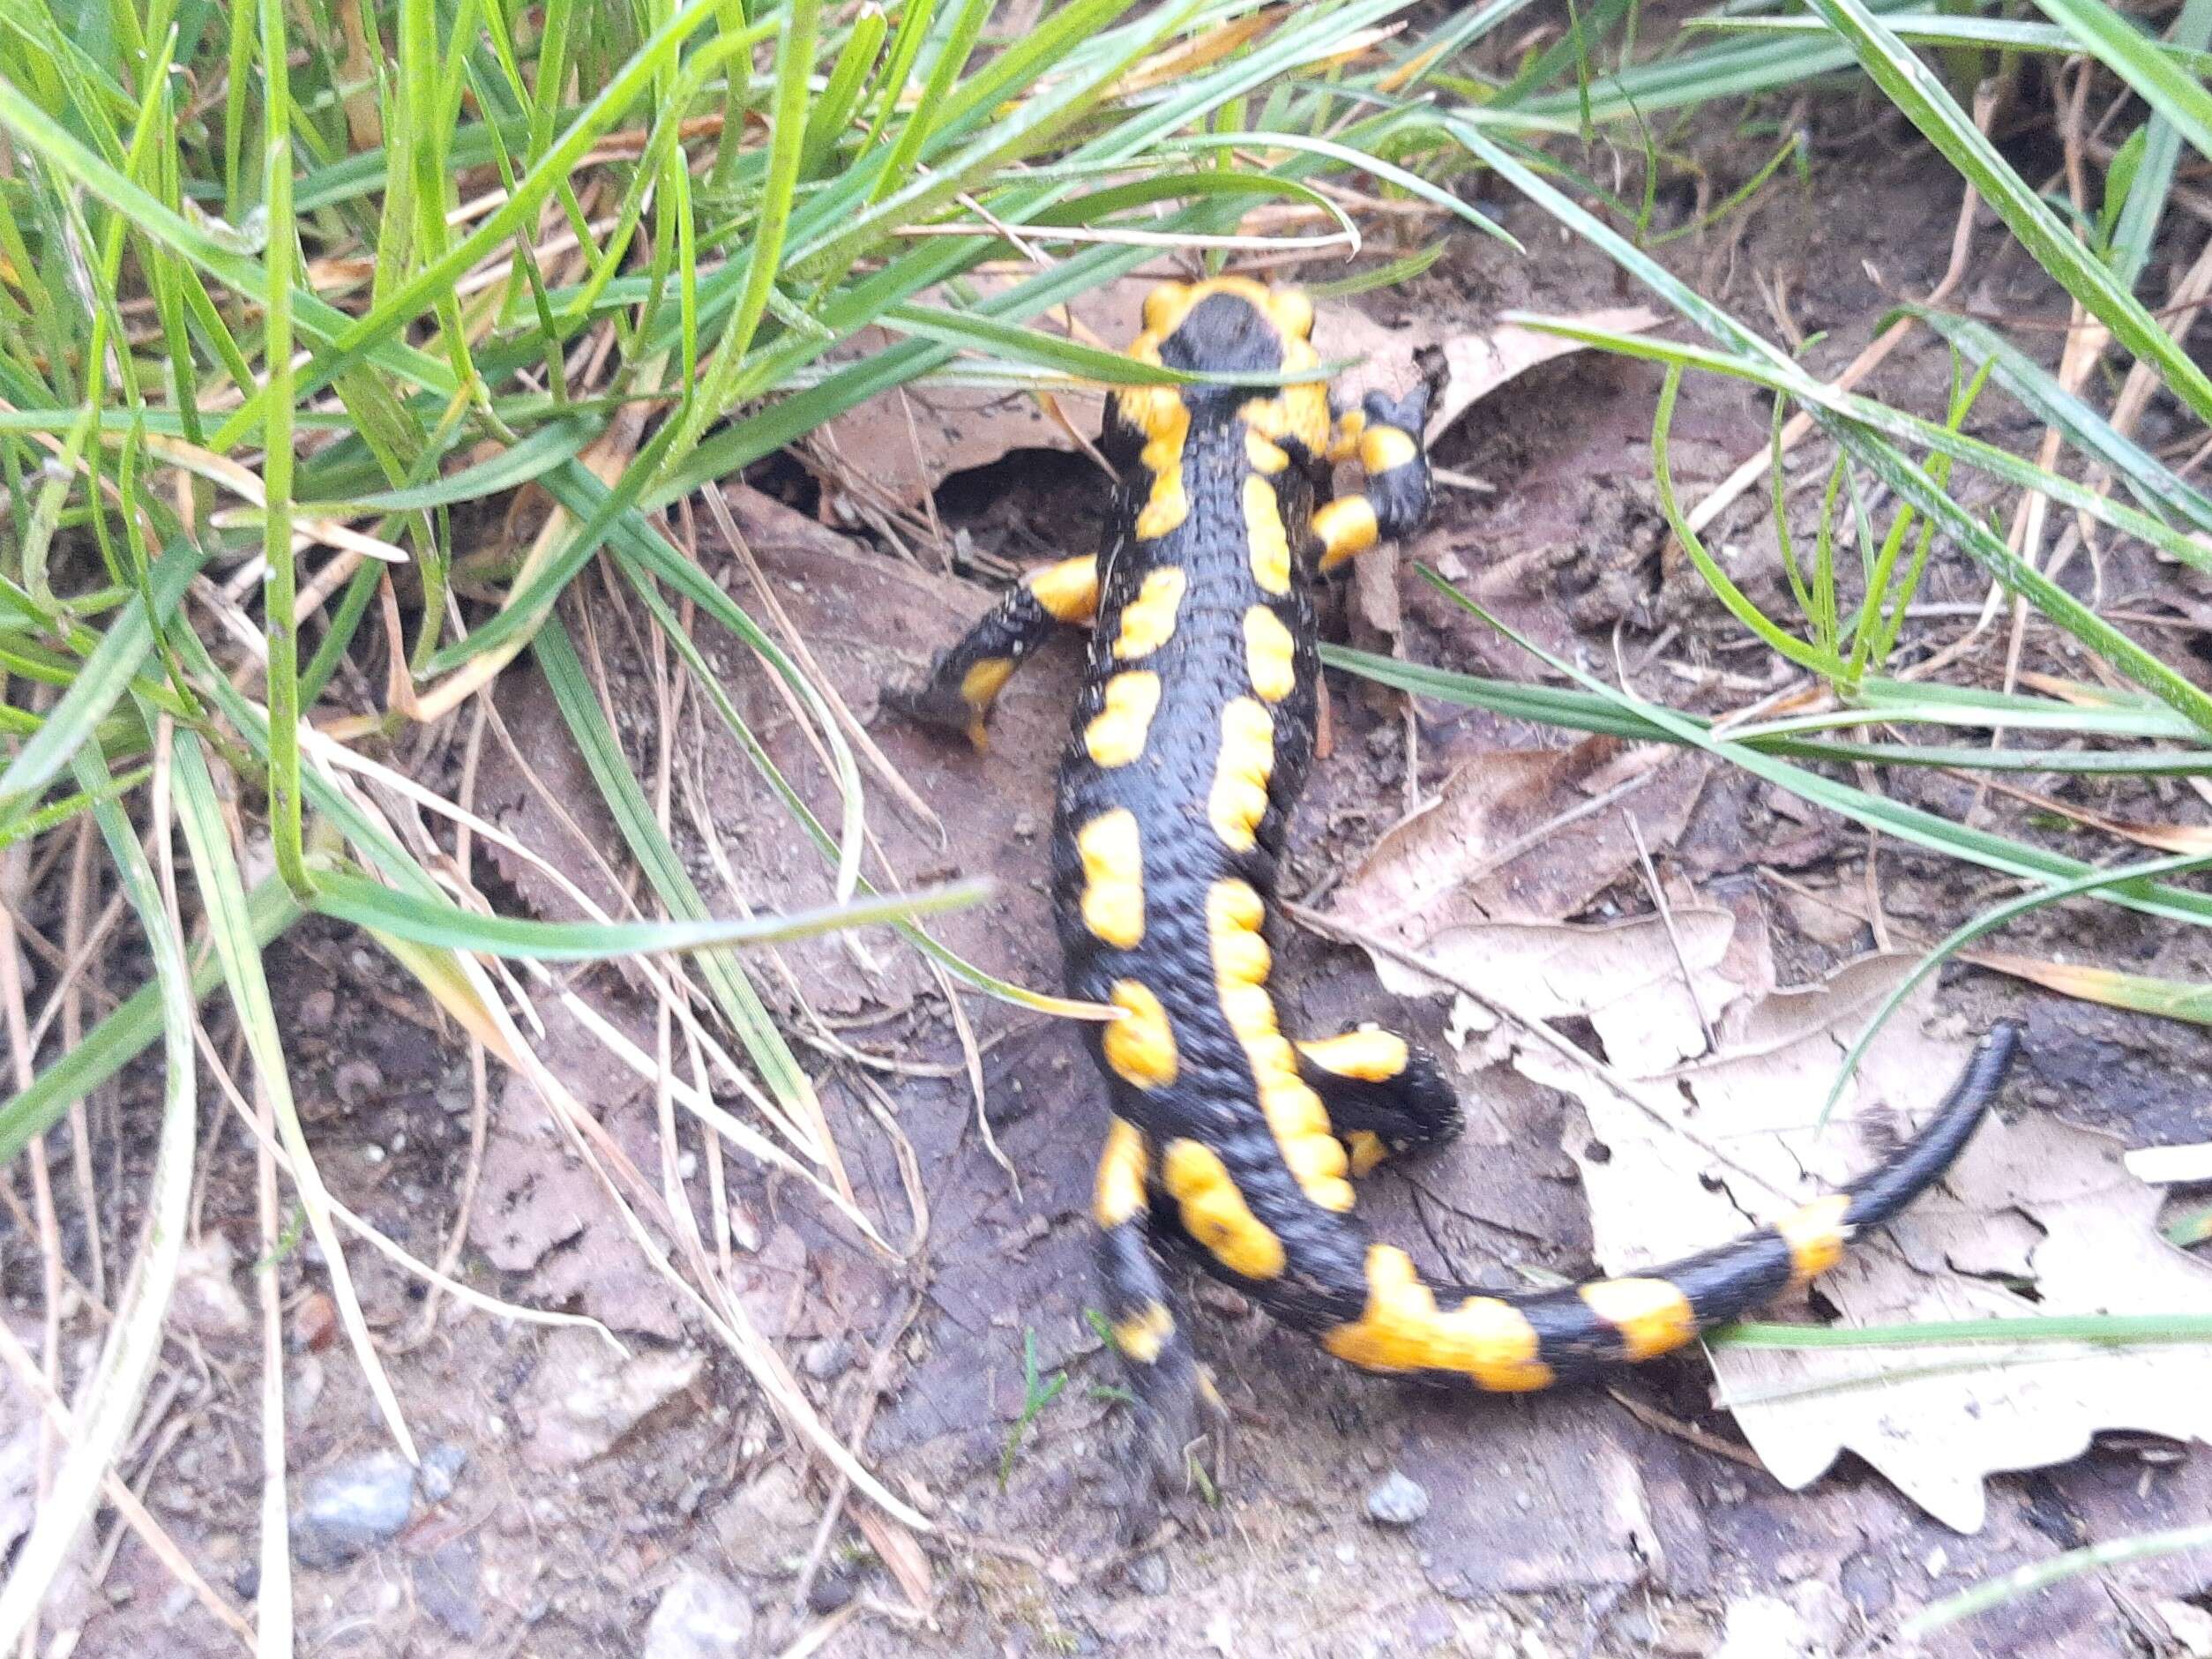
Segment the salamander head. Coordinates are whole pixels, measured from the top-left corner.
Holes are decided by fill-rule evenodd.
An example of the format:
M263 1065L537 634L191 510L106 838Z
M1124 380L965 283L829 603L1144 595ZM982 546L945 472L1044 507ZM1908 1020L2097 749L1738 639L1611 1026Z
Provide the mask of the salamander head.
M1227 373L1267 374L1310 367L1314 358L1307 339L1314 321L1312 303L1297 289L1274 289L1247 278L1228 277L1192 284L1168 281L1153 289L1144 306L1145 328L1130 350L1137 359L1181 370ZM1192 401L1242 400L1253 395L1251 388L1188 387L1183 394Z

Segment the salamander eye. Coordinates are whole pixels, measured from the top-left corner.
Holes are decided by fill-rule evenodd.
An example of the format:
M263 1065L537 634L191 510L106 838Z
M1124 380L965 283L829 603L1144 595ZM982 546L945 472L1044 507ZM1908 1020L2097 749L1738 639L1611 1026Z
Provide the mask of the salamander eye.
M1170 333L1187 306L1190 292L1188 286L1178 282L1163 282L1153 288L1144 301L1143 318L1146 332L1162 337Z
M1271 310L1274 321L1287 340L1304 340L1310 337L1315 316L1312 302L1301 289L1283 288L1274 292L1272 297Z

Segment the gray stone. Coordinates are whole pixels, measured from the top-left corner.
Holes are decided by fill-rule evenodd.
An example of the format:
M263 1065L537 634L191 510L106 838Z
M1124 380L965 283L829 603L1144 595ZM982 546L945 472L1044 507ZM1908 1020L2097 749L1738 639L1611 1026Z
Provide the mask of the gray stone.
M415 1476L416 1488L425 1503L433 1505L440 1503L452 1495L460 1473L469 1460L465 1449L450 1443L441 1443L431 1447L425 1453Z
M290 1521L293 1558L307 1567L325 1569L341 1566L397 1534L407 1522L411 1508L415 1471L396 1452L377 1451L326 1469L306 1483L301 1505Z
M645 1419L699 1380L705 1369L705 1356L691 1351L645 1349L624 1359L588 1332L564 1329L550 1338L531 1387L532 1431L524 1448L526 1459L540 1468L564 1468L582 1464L609 1453Z
M1410 1527L1428 1514L1431 1498L1426 1489L1395 1468L1367 1493L1365 1510L1371 1520L1386 1526Z
M415 1559L411 1571L417 1604L454 1636L471 1642L482 1633L485 1619L480 1599L479 1548L473 1538L465 1537L448 1543L430 1555Z
M664 1592L649 1621L642 1650L643 1659L736 1659L748 1652L754 1623L753 1609L744 1593L726 1577L687 1566Z

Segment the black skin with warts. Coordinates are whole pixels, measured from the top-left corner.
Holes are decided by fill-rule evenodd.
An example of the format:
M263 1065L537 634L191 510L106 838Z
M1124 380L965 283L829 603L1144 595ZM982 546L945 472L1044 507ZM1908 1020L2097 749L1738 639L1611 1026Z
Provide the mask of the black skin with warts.
M1331 457L1275 435L1291 463L1271 479L1293 557L1289 593L1270 595L1256 580L1244 509L1253 389L1197 385L1180 390L1190 423L1177 460L1189 510L1172 531L1147 541L1137 530L1155 480L1144 464L1145 438L1110 402L1102 447L1120 477L1097 567L1102 575L1087 671L1061 766L1052 848L1052 893L1069 995L1107 1003L1117 981L1135 978L1162 998L1175 1039L1178 1067L1172 1085L1141 1089L1119 1078L1101 1054L1102 1026L1084 1027L1117 1116L1141 1131L1148 1154L1148 1213L1101 1229L1097 1266L1110 1320L1177 1309L1154 1247L1171 1241L1285 1324L1322 1336L1360 1319L1370 1301L1369 1235L1355 1215L1312 1202L1290 1171L1264 1113L1252 1064L1219 1003L1207 919L1208 891L1225 878L1246 881L1272 906L1285 827L1312 757L1319 676L1313 594L1321 548L1312 520L1330 484ZM1289 630L1296 688L1271 707L1275 743L1267 812L1249 852L1225 845L1207 817L1227 704L1252 694L1242 624L1248 607L1265 603ZM1928 1125L1874 1171L1847 1187L1839 1241L1886 1221L1939 1177L1965 1144L2000 1087L2018 1042L2013 1027L1992 1033ZM1391 1153L1418 1151L1451 1139L1463 1121L1457 1099L1434 1057L1411 1048L1402 1070L1379 1081L1338 1076L1301 1058L1299 1073L1323 1100L1334 1133L1373 1132ZM1128 1513L1132 1526L1181 1480L1213 1399L1179 1316L1150 1357L1129 1356L1148 1458ZM1240 1276L1194 1241L1159 1180L1160 1149L1177 1140L1194 1140L1218 1155L1253 1217L1282 1244L1285 1269L1266 1281ZM1526 1319L1550 1382L1580 1381L1633 1357L1630 1340L1575 1288L1502 1293L1430 1281L1439 1308L1494 1297ZM1802 1277L1785 1235L1772 1227L1643 1274L1679 1289L1700 1331L1744 1316ZM1276 318L1249 287L1202 296L1156 347L1170 367L1259 375L1281 370L1287 349ZM974 734L984 712L960 699L961 679L978 661L1025 655L1054 624L1020 588L934 663L924 685L891 699L905 713ZM1076 838L1082 826L1115 808L1132 813L1140 832L1146 909L1143 938L1125 951L1094 937L1080 911L1086 876ZM1432 388L1423 385L1399 400L1371 393L1357 411L1367 431L1393 427L1413 441L1413 460L1367 478L1365 492L1384 542L1403 538L1426 516L1431 481L1420 439ZM1094 764L1082 740L1116 673L1133 667L1159 674L1162 694L1137 759L1110 769ZM1138 662L1115 657L1123 616L1154 570L1180 567L1187 581L1170 637ZM1430 1380L1467 1382L1460 1370L1401 1368Z

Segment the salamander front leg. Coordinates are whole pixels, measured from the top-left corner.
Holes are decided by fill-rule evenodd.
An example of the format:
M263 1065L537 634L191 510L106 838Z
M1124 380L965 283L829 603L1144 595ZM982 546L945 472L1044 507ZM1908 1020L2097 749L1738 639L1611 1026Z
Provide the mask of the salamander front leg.
M1163 1502L1189 1491L1207 1437L1222 1418L1220 1404L1176 1316L1162 1267L1150 1244L1147 1186L1147 1149L1141 1134L1124 1119L1115 1119L1099 1165L1095 1204L1099 1283L1108 1325L1132 1391L1134 1443L1129 1481L1120 1509L1123 1541L1134 1542L1150 1530Z
M1389 1156L1424 1151L1457 1137L1465 1123L1457 1093L1435 1057L1396 1035L1370 1024L1334 1037L1296 1043L1299 1074L1324 1102L1333 1130L1347 1147L1354 1176L1364 1176Z
M883 705L909 718L965 734L979 750L986 746L985 722L993 702L1023 658L1040 645L1057 626L1088 623L1095 615L1098 594L1098 561L1095 557L1065 560L1030 572L956 643L938 655L920 687L886 689L882 695Z
M1368 394L1360 407L1341 416L1330 457L1334 460L1358 459L1367 477L1364 492L1340 496L1315 510L1311 525L1320 543L1319 570L1327 572L1383 541L1401 540L1413 533L1425 518L1431 504L1432 480L1423 437L1432 392L1425 382L1396 400L1379 392Z

